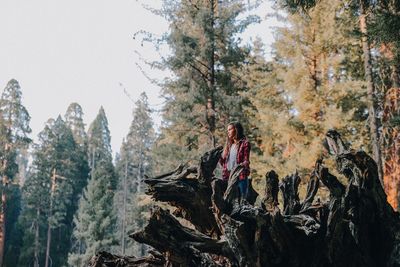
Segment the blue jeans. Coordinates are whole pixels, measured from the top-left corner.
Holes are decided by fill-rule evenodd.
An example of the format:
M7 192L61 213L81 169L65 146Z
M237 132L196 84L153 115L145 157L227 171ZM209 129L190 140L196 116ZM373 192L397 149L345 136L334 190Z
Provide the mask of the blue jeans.
M245 199L247 198L249 182L247 178L243 180L239 180L238 183L239 190L240 196L241 199Z

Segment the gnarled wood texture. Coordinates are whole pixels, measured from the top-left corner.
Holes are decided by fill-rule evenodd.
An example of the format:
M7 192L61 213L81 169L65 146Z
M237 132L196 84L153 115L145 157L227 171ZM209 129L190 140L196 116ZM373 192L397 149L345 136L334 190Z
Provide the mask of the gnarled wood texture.
M233 171L227 183L213 176L213 171L219 159L222 149L216 148L205 154L197 167L182 166L166 175L144 180L148 187L147 193L156 200L166 202L178 209L174 214L191 222L196 229L186 228L166 210L155 208L147 226L141 231L130 235L135 240L152 246L158 253L142 261L101 253L92 258L91 266L296 266L400 266L400 221L398 215L387 202L385 193L379 180L376 163L365 152L349 150L337 132L332 130L326 134L324 145L335 158L338 172L348 180L345 186L324 165L322 159L318 159L309 179L306 196L301 200L298 193L300 178L297 173L285 177L279 184L278 175L273 171L267 172L265 194L261 200L261 206L255 206L256 192L252 189L247 200L240 200L237 185L241 165ZM314 199L321 184L329 190L329 199L324 202ZM283 212L279 210L278 196L279 188L283 196Z

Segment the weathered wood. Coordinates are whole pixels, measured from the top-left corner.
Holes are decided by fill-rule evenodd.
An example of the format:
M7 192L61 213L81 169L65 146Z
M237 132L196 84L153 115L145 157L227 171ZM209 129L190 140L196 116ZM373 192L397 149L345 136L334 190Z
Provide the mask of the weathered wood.
M157 207L153 212L148 224L144 230L130 235L130 237L141 243L145 243L168 255L167 260L170 263L174 265L187 266L195 266L204 265L210 266L217 265L212 263L210 254L216 254L224 256L233 257L232 252L226 241L216 240L198 231L183 226L167 211Z
M319 205L313 206L313 204L314 198L317 193L319 186L318 171L320 167L322 164L322 160L318 159L312 172L310 178L308 182L307 190L305 199L304 199L300 205L300 210L299 212L304 214L315 215L315 210L319 208Z
M279 203L278 202L279 182L278 175L275 171L271 170L265 175L266 180L265 193L261 203L263 208L268 211L272 211L277 207Z
M211 185L212 176L222 152L222 147L218 147L202 155L199 166L181 166L173 172L154 178L147 178L143 181L149 186L145 193L151 195L154 200L166 202L173 206L178 207L174 214L191 222L199 231L217 236L221 234L211 208L211 197L212 192ZM197 178L188 178L189 175L195 175Z
M139 258L123 256L119 256L113 255L107 252L102 251L96 254L89 262L89 266L94 267L160 267L165 265L166 261L163 255L154 250L150 250L148 256Z
M297 172L295 174L289 175L284 178L283 179L279 186L280 190L282 191L283 199L283 212L285 215L294 214L298 214L298 213L300 209L300 201L298 192L298 188L300 183L300 178Z
M156 200L166 202L176 207L180 216L190 221L197 229L190 229L182 225L167 211L160 208L155 208L144 230L131 235L135 240L152 246L159 253L139 263L138 259L119 257L108 254L99 254L93 258L90 266L162 266L355 266L400 266L400 221L399 216L386 201L386 196L380 183L375 162L364 152L350 150L337 132L329 130L323 144L335 158L338 172L347 178L348 183L342 184L323 164L322 158L317 161L309 179L305 198L300 200L298 192L300 178L297 173L284 177L279 186L278 175L273 171L269 171L266 175L265 195L261 201L261 207L254 206L256 192L250 193L246 201L240 200L237 185L241 169L240 165L232 172L228 182L215 178L212 174L221 153L221 147L204 154L197 167L182 165L174 171L162 176L144 179L148 187L147 193ZM329 199L324 202L314 200L321 183L330 191ZM279 210L278 195L280 187L283 198L283 213Z

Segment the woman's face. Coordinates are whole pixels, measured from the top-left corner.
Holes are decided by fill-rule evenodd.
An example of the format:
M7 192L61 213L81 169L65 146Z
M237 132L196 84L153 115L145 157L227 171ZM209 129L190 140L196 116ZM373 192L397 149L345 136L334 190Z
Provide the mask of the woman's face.
M234 140L232 139L236 138L236 130L234 126L232 125L228 125L227 132L229 140Z

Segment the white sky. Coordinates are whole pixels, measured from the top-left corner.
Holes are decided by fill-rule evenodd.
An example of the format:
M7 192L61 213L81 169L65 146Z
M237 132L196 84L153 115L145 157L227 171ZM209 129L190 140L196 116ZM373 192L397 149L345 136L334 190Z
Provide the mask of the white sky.
M159 89L150 83L136 66L140 61L134 50L139 50L144 58L155 58L154 49L150 46L140 47L140 40L133 40L133 35L136 31L144 30L159 34L169 30L166 21L142 8L141 3L145 2L157 7L158 0L144 1L122 0L0 0L0 90L4 88L9 80L13 78L19 81L23 95L23 102L31 116L32 138L36 138L47 120L64 114L69 104L75 101L81 105L85 114L84 120L87 126L93 121L101 105L105 108L111 133L113 153L118 152L123 138L127 134L132 117L133 102L123 93L123 86L135 102L142 91L147 92L151 106L160 109ZM245 35L246 39L258 35L269 45L272 38L270 25L276 25L275 21L270 19L250 28ZM271 12L269 5L263 4L258 12L262 17ZM160 74L150 71L150 76L159 78ZM161 119L155 117L156 123Z

